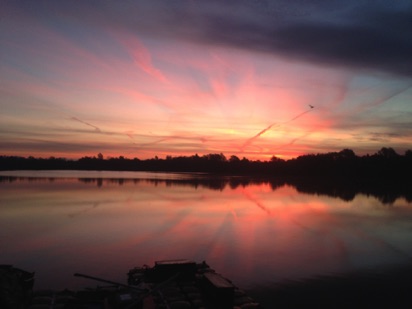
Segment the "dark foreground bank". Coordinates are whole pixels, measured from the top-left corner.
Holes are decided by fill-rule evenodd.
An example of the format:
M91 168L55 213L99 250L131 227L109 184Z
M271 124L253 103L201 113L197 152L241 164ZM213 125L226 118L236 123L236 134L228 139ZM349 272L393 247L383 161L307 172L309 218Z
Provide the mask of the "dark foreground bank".
M216 272L204 262L198 263L188 260L167 260L155 262L155 267L146 266L133 268L128 272L127 283L120 283L84 274L75 273L74 276L93 281L98 284L95 288L85 289L78 291L55 291L51 290L37 291L33 290L35 274L7 265L0 265L0 308L5 309L54 309L58 308L71 309L198 309L248 309L261 308L260 304L256 302L224 276Z
M392 267L384 269L375 269L362 272L330 276L315 277L307 280L282 282L273 286L272 288L265 288L248 291L251 296L258 300L264 308L286 308L290 309L297 308L364 308L412 308L412 262L409 266L396 267Z
M158 261L153 268L147 266L135 268L129 271L127 283L118 283L77 273L76 276L91 280L98 287L79 291L32 291L34 273L12 268L16 272L14 277L6 273L3 265L0 270L1 288L1 308L141 308L145 309L164 308L229 308L233 309L262 308L406 308L412 308L412 263L404 266L339 275L317 277L305 280L281 282L269 288L261 288L245 292L238 288L229 280L218 274L205 263L196 263L184 260ZM6 284L19 282L21 283L13 289Z

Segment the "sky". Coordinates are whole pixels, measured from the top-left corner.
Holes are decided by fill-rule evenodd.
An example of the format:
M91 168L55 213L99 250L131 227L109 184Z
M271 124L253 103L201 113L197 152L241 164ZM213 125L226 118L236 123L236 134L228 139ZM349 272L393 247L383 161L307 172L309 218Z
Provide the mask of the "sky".
M0 155L77 158L102 154L106 157L151 158L155 157L200 155L218 153L256 160L269 160L273 155L286 160L304 154L334 152L350 147L357 155L373 154L383 147L393 147L400 155L412 147L412 1L328 0L166 0L72 1L42 0L36 1L0 0Z

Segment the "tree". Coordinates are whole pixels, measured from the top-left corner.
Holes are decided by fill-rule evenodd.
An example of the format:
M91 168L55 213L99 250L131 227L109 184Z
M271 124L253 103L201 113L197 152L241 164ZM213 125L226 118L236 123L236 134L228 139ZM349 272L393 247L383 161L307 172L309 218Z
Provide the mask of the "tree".
M103 160L104 157L102 153L98 153L97 157L99 160Z
M393 148L389 147L388 148L384 147L377 152L377 155L382 157L389 158L394 158L399 156Z
M218 162L224 162L226 161L226 157L221 153L219 154L210 154L206 155L206 157L209 161Z
M353 150L351 149L344 149L339 152L339 156L342 158L349 159L347 158L352 158L356 157L356 156Z
M270 162L274 163L275 162L283 162L284 160L273 155L270 160Z
M232 155L229 159L230 162L233 163L240 162L240 160L236 155Z

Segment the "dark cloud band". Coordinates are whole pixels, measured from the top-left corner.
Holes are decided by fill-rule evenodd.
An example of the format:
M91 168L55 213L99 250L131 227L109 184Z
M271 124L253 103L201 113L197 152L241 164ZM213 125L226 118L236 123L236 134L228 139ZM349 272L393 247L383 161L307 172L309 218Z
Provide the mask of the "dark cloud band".
M30 15L60 21L89 24L94 23L112 29L123 29L131 33L166 36L172 39L194 41L205 44L218 45L277 54L322 64L329 64L381 71L403 75L412 76L412 5L410 1L398 1L391 3L387 1L349 0L344 2L331 0L287 1L282 0L272 1L259 0L255 1L195 1L143 0L137 1L96 2L92 1L70 2L44 1L34 7L27 1L19 2L19 6Z

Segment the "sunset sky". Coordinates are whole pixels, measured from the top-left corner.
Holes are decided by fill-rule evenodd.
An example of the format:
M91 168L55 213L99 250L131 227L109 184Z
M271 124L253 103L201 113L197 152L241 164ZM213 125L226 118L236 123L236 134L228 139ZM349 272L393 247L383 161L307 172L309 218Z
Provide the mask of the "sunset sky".
M412 1L326 0L226 0L201 0L43 1L0 1L0 155L77 158L97 155L145 158L216 153L265 160L275 156L286 159L309 153L321 153L351 148L359 155L374 153L383 147L393 147L400 155L412 147Z

